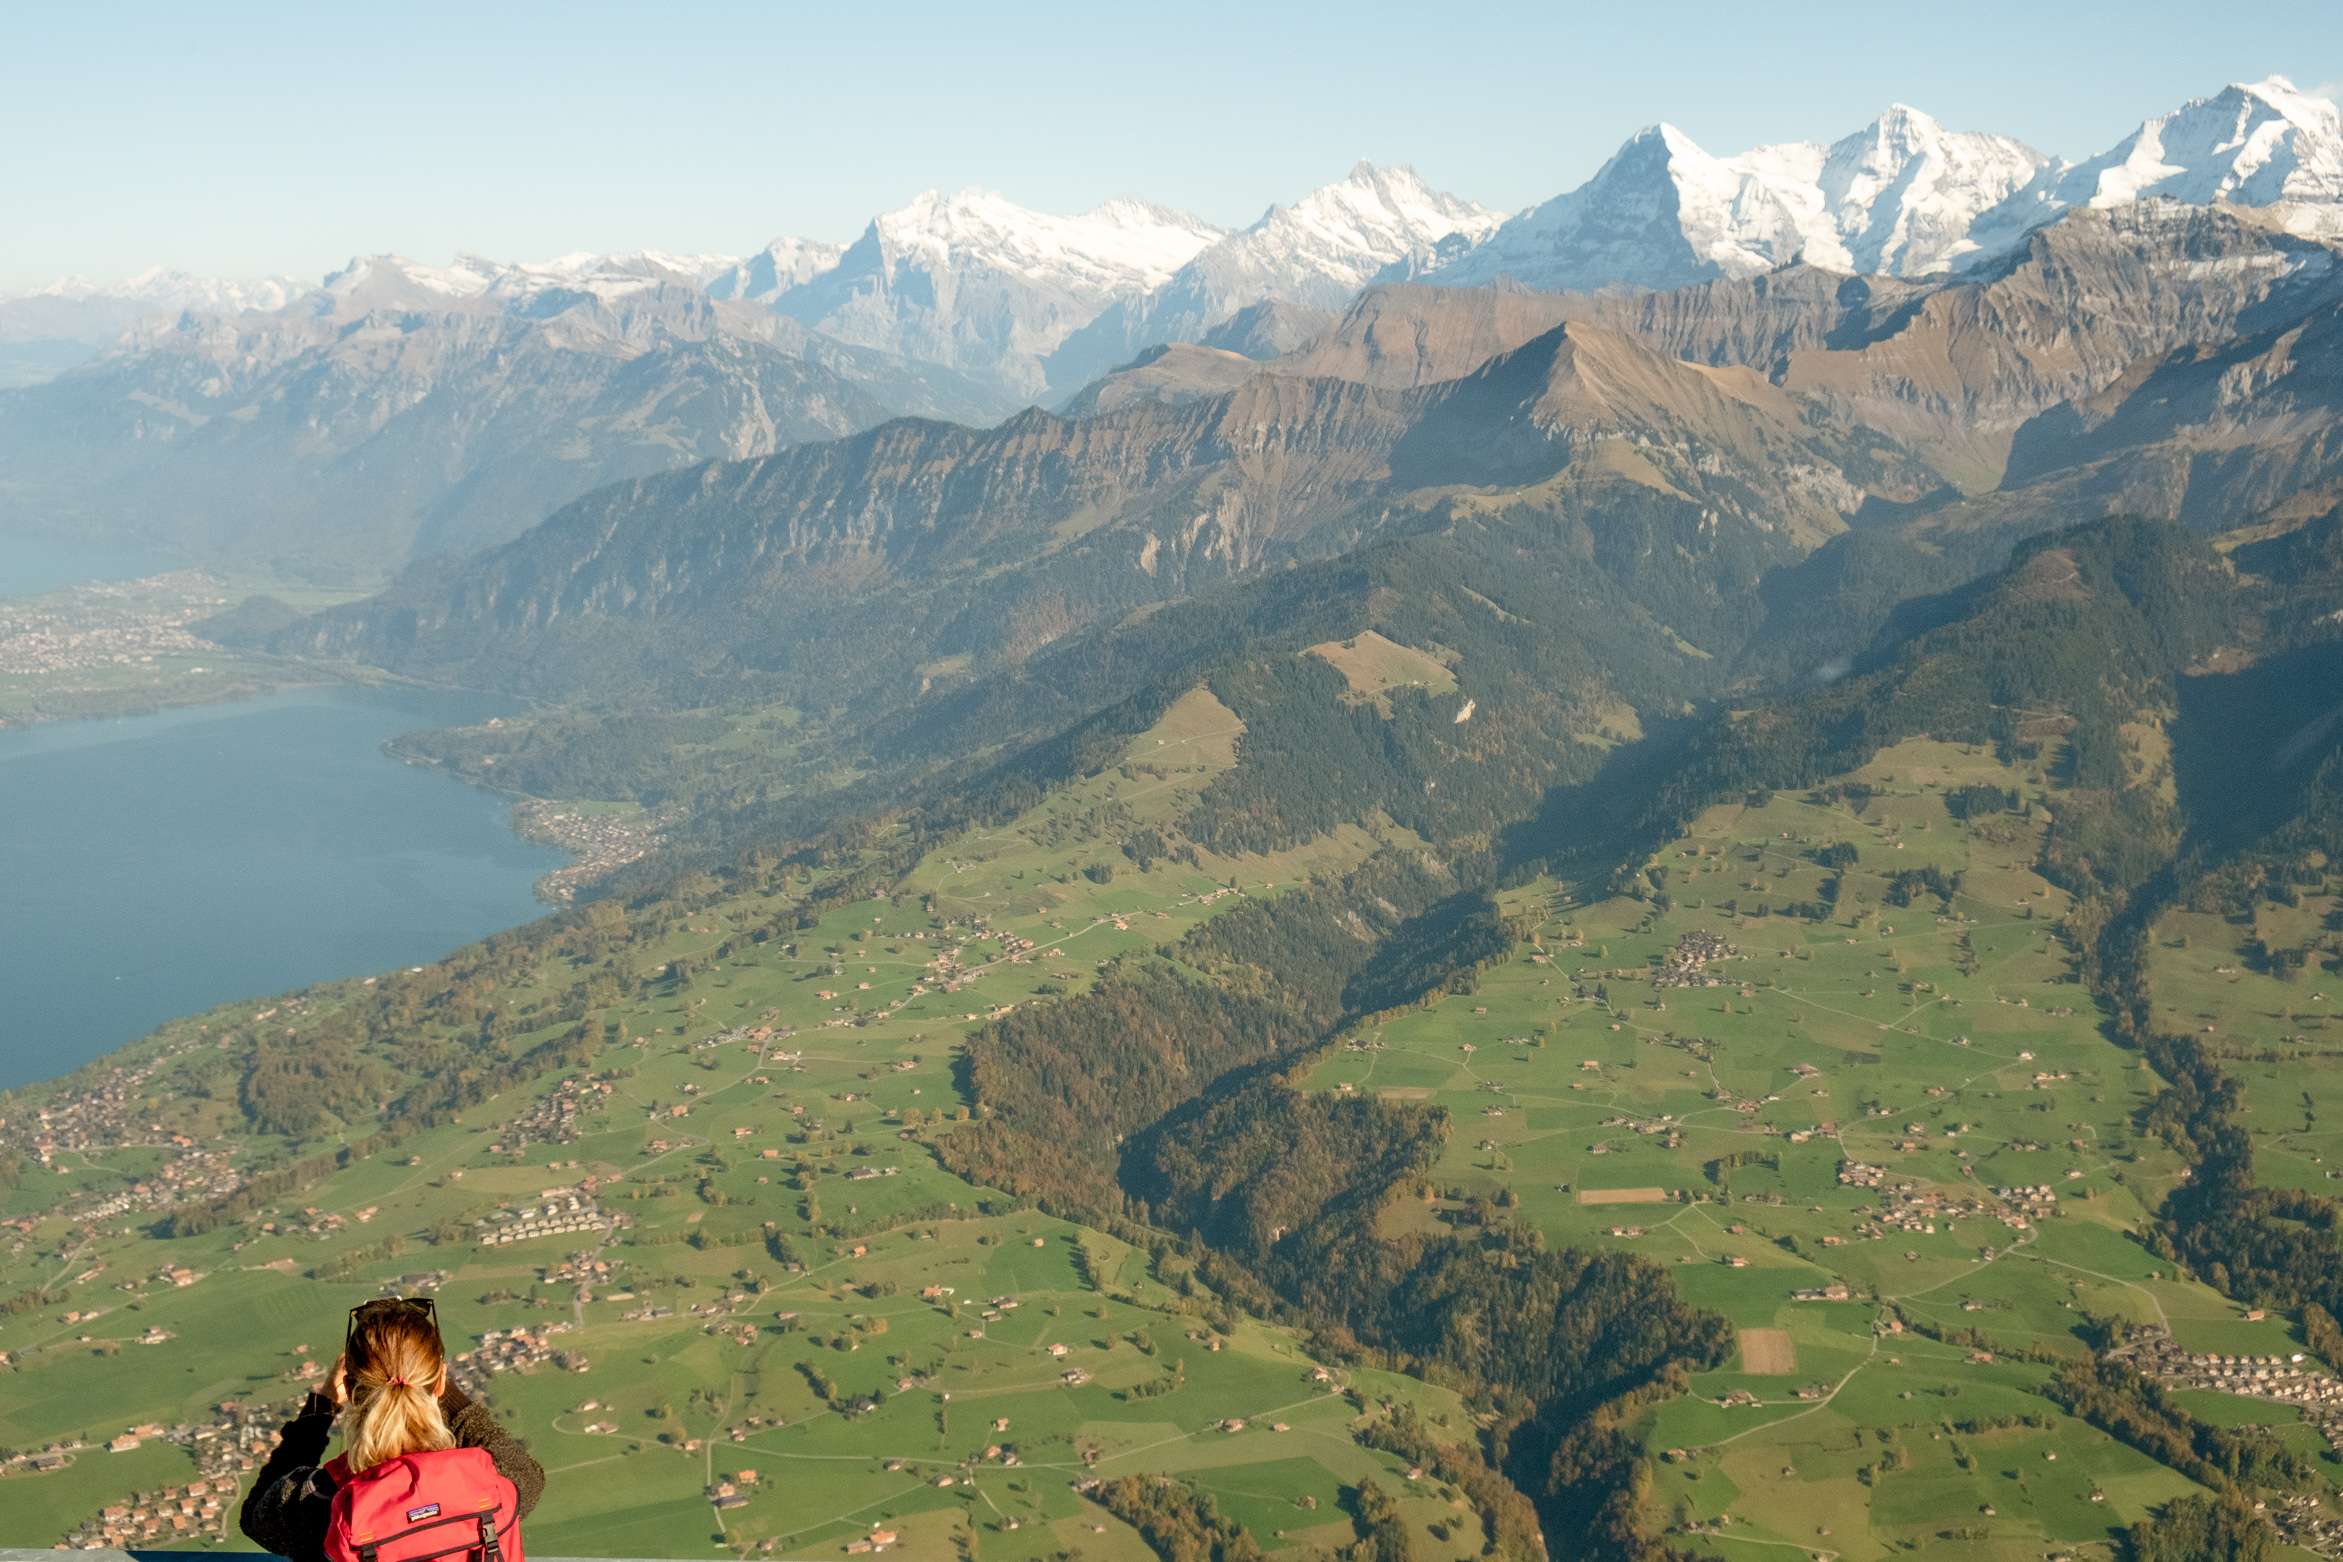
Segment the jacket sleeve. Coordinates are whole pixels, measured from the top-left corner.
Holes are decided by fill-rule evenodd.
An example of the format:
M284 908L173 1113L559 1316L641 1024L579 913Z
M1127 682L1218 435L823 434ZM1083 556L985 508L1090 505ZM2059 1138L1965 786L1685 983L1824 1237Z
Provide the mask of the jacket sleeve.
M297 1562L320 1562L329 1522L333 1480L321 1467L336 1408L313 1392L281 1432L279 1442L256 1477L240 1509L240 1526L244 1535L265 1550Z
M541 1498L545 1477L541 1467L522 1442L507 1432L486 1408L473 1403L452 1382L441 1392L442 1409L459 1446L482 1448L490 1452L498 1471L515 1486L517 1499L517 1519L525 1519Z

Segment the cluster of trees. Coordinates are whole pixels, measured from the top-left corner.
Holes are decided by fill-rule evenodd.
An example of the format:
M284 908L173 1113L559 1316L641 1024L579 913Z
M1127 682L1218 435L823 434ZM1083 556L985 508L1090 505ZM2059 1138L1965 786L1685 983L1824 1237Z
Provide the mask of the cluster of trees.
M1382 1416L1365 1424L1354 1434L1361 1443L1399 1456L1461 1492L1480 1520L1483 1533L1482 1555L1503 1562L1544 1562L1548 1555L1535 1507L1469 1443L1439 1441L1411 1405L1387 1402Z
M1999 787L1984 782L1952 788L1945 795L1946 808L1954 817L1966 820L2017 810L2023 801L2016 789Z
M2160 1386L2117 1359L2070 1363L2052 1376L2044 1391L2053 1401L2109 1435L2210 1488L2223 1491L2239 1486L2301 1489L2319 1482L2315 1467L2260 1428L2225 1429L2200 1420L2181 1408Z
M1921 893L1933 894L1948 909L1960 890L1964 875L1958 872L1947 874L1941 867L1931 866L1899 870L1890 877L1884 897L1887 904L1898 908L1912 905Z
M2266 1562L2277 1554L2278 1537L2247 1497L2231 1490L2215 1496L2186 1496L2161 1505L2153 1518L2137 1521L2124 1532L2125 1562Z
M1442 994L1469 992L1480 974L1509 956L1522 930L1509 927L1488 894L1474 889L1451 896L1401 923L1382 943L1373 962L1355 974L1340 993L1344 1013L1353 1016L1377 1016Z
M1395 991L1416 997L1447 980L1451 969L1439 959L1443 940L1453 937L1472 945L1479 936L1465 925L1485 908L1485 898L1465 886L1486 883L1490 863L1478 853L1385 851L1372 857L1340 880L1266 900L1249 900L1201 924L1181 942L1179 957L1226 988L1277 994L1315 1034L1331 1029L1348 1015L1373 1011L1345 997L1374 999ZM1382 968L1386 950L1403 940L1413 949L1411 979L1383 981L1370 992L1368 974Z
M2169 1195L2160 1211L2155 1245L2163 1256L2185 1262L2212 1285L2230 1295L2270 1305L2319 1308L2329 1318L2343 1311L2343 1202L2304 1190L2257 1186L2251 1137L2242 1117L2242 1090L2195 1036L2144 1032L2149 1007L2144 978L2144 928L2153 906L2144 903L2107 933L2098 968L2113 1000L2120 1027L2132 1033L2166 1084L2142 1115L2142 1122L2193 1163L2194 1175Z
M300 1139L342 1121L369 1121L383 1110L398 1076L357 1051L344 1036L314 1035L291 1038L270 1037L254 1044L239 1085L239 1104L248 1122L259 1132Z
M36 1286L0 1299L0 1317L14 1317L63 1303L69 1293Z
M564 712L496 725L434 730L406 735L393 746L400 756L427 760L484 783L489 782L540 797L593 798L657 806L694 795L723 774L725 755L706 752L732 730L732 721L714 712L641 711L637 712Z
M1074 1208L1113 1208L1119 1203L1104 1180L1119 1142L1235 1070L1297 1045L1307 1037L1285 1003L1227 990L1170 965L1148 962L1061 1003L1025 1005L974 1037L957 1062L962 1085L986 1120L939 1143L948 1164L971 1180Z
M1347 882L1293 893L1268 910L1243 906L1198 928L1178 953L1212 981L1152 965L1120 974L1080 997L1018 1012L973 1037L960 1066L982 1122L938 1146L954 1170L1134 1232L1182 1231L1217 1289L1251 1308L1286 1312L1328 1346L1475 1388L1501 1409L1492 1457L1546 1515L1549 1533L1603 1524L1611 1554L1633 1553L1640 1450L1597 1411L1610 1402L1729 1355L1732 1333L1722 1318L1685 1306L1662 1268L1621 1253L1549 1252L1529 1229L1495 1222L1473 1232L1382 1238L1375 1216L1396 1189L1421 1183L1449 1131L1444 1111L1296 1091L1287 1072L1308 1064L1367 992L1411 998L1460 978L1509 939L1490 903L1420 861L1373 859ZM1393 995L1359 978L1386 963L1408 975ZM1360 938L1369 913L1383 936Z
M1286 1232L1297 1231L1346 1199L1365 1201L1368 1219L1389 1188L1422 1178L1437 1160L1449 1136L1449 1120L1442 1109L1296 1091L1275 1079L1250 1079L1224 1087L1160 1120L1125 1146L1119 1182L1148 1219L1260 1266Z
M1136 1529L1147 1544L1165 1562L1262 1562L1266 1554L1241 1524L1221 1513L1210 1495L1166 1476L1129 1476L1101 1483L1091 1494L1103 1507Z

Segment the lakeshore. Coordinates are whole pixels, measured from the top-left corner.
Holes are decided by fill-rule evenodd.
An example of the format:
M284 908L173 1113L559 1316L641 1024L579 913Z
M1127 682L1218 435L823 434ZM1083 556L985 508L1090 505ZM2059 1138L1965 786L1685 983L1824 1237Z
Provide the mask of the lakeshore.
M1 1087L60 1074L168 1019L223 1001L435 959L449 948L540 916L539 884L573 863L565 853L515 832L512 800L385 754L385 740L415 728L480 721L498 711L485 697L441 691L324 686L114 720L59 722L0 733L0 939Z

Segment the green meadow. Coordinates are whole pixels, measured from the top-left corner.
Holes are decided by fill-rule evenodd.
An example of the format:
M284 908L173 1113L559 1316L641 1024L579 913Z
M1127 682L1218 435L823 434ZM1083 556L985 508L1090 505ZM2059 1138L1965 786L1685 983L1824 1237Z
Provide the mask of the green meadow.
M0 1448L69 1450L65 1469L0 1473L10 1541L46 1544L126 1493L189 1480L189 1456L166 1441L108 1455L105 1442L138 1423L200 1424L222 1400L289 1404L333 1355L344 1310L416 1273L431 1273L453 1350L491 1331L543 1330L565 1360L474 1379L550 1474L528 1543L544 1553L842 1555L849 1541L893 1529L901 1554L921 1558L1145 1555L1137 1535L1079 1493L1078 1482L1135 1473L1172 1473L1210 1494L1273 1550L1321 1549L1351 1537L1343 1494L1369 1478L1400 1494L1422 1558L1476 1555L1480 1526L1463 1499L1357 1439L1388 1401L1405 1401L1452 1441L1470 1441L1474 1424L1454 1394L1392 1373L1324 1372L1295 1335L1232 1311L1188 1270L1161 1274L1145 1252L970 1186L938 1168L929 1145L965 1116L951 1071L960 1037L989 1016L1087 986L1105 964L1167 946L1219 909L1358 862L1377 842L1353 828L1279 857L1136 861L1114 844L1139 829L1173 830L1189 798L1233 762L1238 723L1200 692L1133 743L1127 765L1053 795L1025 816L939 846L886 893L830 906L778 937L759 935L823 882L818 874L715 904L624 951L633 998L610 1009L573 1138L516 1135L555 1082L493 1096L245 1222L170 1240L119 1230L80 1232L42 1214L72 1188L108 1186L162 1163L155 1148L66 1155L4 1192L11 1270L56 1285L54 1304L0 1324L10 1366L0 1407ZM480 1245L477 1222L588 1182L614 1228ZM154 1110L188 1134L230 1134L236 1101L224 1085ZM170 1028L148 1044L201 1059L203 1038L275 1011L255 1002ZM556 995L571 976L551 966L514 985L514 1003ZM178 1542L240 1547L231 1506L222 1521ZM350 983L302 1000L328 1012ZM726 1481L745 1504L713 1506Z
M2042 792L1987 751L1919 740L1886 750L1845 787L1714 807L1645 863L1638 894L1585 900L1549 879L1518 890L1507 908L1534 920L1536 933L1475 986L1365 1027L1312 1070L1310 1088L1440 1104L1457 1126L1431 1179L1384 1214L1393 1230L1434 1226L1490 1199L1562 1244L1620 1246L1671 1267L1680 1292L1738 1325L1744 1349L1646 1417L1657 1507L1677 1544L1706 1554L2022 1558L2095 1547L2193 1483L2069 1415L2038 1392L2056 1361L2088 1355L2081 1328L2091 1317L2167 1325L2184 1349L2261 1354L2301 1349L2284 1320L2248 1321L2237 1305L2159 1261L2135 1236L2184 1168L2134 1122L2161 1082L2104 1035L2061 924L2066 897L2037 874L2039 806L1960 819L1945 794L1973 784ZM1671 953L1708 935L1730 946L1685 986L1655 980ZM2291 1408L2210 1395L2260 1412L2295 1445L2342 1469ZM2279 1003L2232 987L2202 1000L2226 1015ZM1896 875L1933 869L1952 893L1898 892ZM1870 1167L1900 1194L1888 1220L1881 1188L1844 1181L1848 1167ZM2315 1155L2295 1105L2287 1147ZM2031 1207L1997 1194L2013 1188L2050 1190ZM2218 965L2201 930L2189 948Z

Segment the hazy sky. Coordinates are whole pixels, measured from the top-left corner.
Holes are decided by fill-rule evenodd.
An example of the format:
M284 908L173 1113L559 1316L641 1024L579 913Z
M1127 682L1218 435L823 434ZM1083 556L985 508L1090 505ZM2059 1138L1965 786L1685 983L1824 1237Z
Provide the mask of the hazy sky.
M391 250L434 261L466 248L505 259L634 247L741 252L783 231L842 240L922 188L982 183L1032 207L1070 210L1132 192L1235 226L1366 159L1412 163L1432 182L1509 210L1575 186L1637 127L1665 118L1720 154L1763 140L1836 137L1900 99L1961 128L2002 129L2069 157L2100 151L2143 117L2236 80L2282 72L2307 88L2343 80L2343 7L2335 0L1881 3L1375 5L955 3L645 6L415 3L398 7L15 0L0 47L0 287L167 263L209 273L317 275L355 253Z

